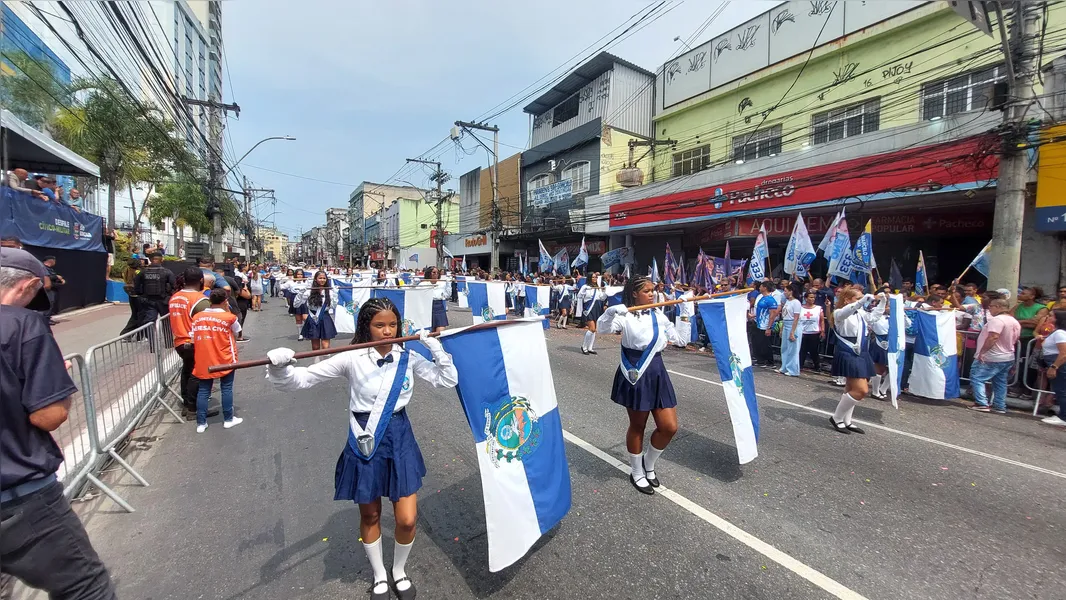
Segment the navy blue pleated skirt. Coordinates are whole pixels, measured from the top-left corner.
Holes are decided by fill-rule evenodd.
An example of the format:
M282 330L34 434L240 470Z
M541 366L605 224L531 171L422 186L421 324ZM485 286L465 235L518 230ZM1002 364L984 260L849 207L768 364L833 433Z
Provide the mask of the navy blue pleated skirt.
M558 301L558 308L561 310L565 310L569 311L572 307L572 302L571 297L567 296L568 297L562 298Z
M371 503L382 497L387 497L393 502L416 493L422 487L422 480L427 471L422 454L413 433L405 409L393 415L382 439L376 440L377 450L369 460L362 459L351 449L347 442L337 462L335 476L335 500L349 500L359 504ZM361 426L365 426L369 413L357 413L356 418Z
M861 354L856 354L848 344L841 343L839 339L835 349L830 373L835 377L868 379L875 375L874 364L870 354L869 347L863 349ZM840 336L841 341L847 339Z
M584 312L583 318L586 320L598 320L600 316L602 316L604 309L604 302L599 300L594 302L593 302L591 306L583 306Z
M675 392L661 357L661 353L657 353L650 359L650 363L635 385L630 383L622 373L620 368L615 370L615 375L612 387L611 398L615 403L637 411L649 411L662 408L673 408L677 404ZM622 348L622 350L631 364L635 364L639 361L642 351Z
M888 351L877 344L877 340L875 339L869 343L869 351L872 363L887 366L888 364Z
M328 340L336 338L338 334L333 320L329 313L324 310L317 321L311 318L306 319L301 329L301 335L306 339L324 339Z
M447 327L449 324L447 314L446 300L434 300L432 306L432 311L431 328L434 330L439 327Z

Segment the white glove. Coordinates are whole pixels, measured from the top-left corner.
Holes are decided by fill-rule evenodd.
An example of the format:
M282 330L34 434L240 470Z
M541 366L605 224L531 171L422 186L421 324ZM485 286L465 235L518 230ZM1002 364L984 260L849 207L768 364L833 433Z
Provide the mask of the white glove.
M419 341L434 355L444 352L442 344L437 337L429 337L431 332L427 329L423 329L419 331Z
M865 294L862 299L863 305L866 306L870 305L876 298L873 294Z
M606 312L610 314L613 317L626 314L628 311L628 307L623 304L617 304L611 306L606 309Z
M295 353L291 348L280 347L272 350L268 351L267 356L270 361L272 367L281 368L290 365L296 364Z

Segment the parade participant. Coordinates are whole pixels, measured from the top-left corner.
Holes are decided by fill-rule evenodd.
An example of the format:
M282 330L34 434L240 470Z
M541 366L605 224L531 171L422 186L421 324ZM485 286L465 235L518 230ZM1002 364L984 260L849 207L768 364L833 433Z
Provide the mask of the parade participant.
M795 298L793 286L789 285L784 288L784 304L781 308L782 327L781 332L781 368L777 370L778 373L794 377L800 375L800 340L803 333L799 330L800 322L799 316L802 310L802 305L799 300Z
M679 346L685 347L691 342L692 324L695 312L695 302L685 302L678 305L675 327L680 342ZM696 297L691 288L679 284L678 288L683 290L680 299L690 299Z
M226 290L216 289L211 291L209 298L211 306L192 317L191 335L195 352L193 374L199 381L199 385L196 405L197 419L197 433L203 433L207 428L207 410L211 393L215 379L220 379L222 409L224 418L224 428L230 428L240 424L244 420L234 416L233 399L233 385L235 377L235 370L211 372L207 369L212 365L233 363L237 361L236 338L241 329L237 316L227 309L228 294Z
M386 272L384 269L378 269L375 280L372 285L375 287L384 287L388 285L388 280Z
M306 303L307 296L303 295L310 283L306 281L302 268L294 271L292 280L289 283L289 290L292 296L288 313L293 316L299 332L298 341L304 341L303 330L303 325L308 313L308 309Z
M888 364L889 332L889 318L874 319L870 324L870 330L872 334L872 339L870 345L870 351L871 359L874 365L875 374L870 380L868 388L870 396L879 400L886 400L890 387ZM886 299L883 316L887 317L890 313L890 307L887 302L887 296L890 292L889 284L884 284L882 292Z
M865 433L863 429L852 424L852 414L857 403L865 397L868 391L868 379L874 375L874 368L869 349L869 323L881 319L888 298L883 296L871 311L863 310L874 302L875 296L868 294L864 296L858 290L851 288L841 293L833 314L833 322L837 340L832 367L832 376L845 377L845 390L834 413L829 419L834 429L842 433Z
M660 484L655 471L656 463L677 430L676 399L674 390L662 360L661 353L669 342L680 345L675 328L658 307L630 313L629 308L653 303L655 286L648 277L642 275L630 278L623 290L623 305L610 306L599 319L599 327L610 333L621 333L621 362L613 381L611 399L626 408L629 416L629 425L626 435L626 444L629 454L631 470L630 482L639 492L651 495ZM649 413L653 416L656 427L652 434L647 452L643 451L644 433Z
M380 521L382 496L392 500L396 525L392 573L394 590L400 599L414 598L417 590L405 571L405 564L413 545L417 516L416 492L420 489L426 468L406 412L413 390L414 375L439 388L454 388L458 383L458 374L451 357L437 339L428 337L426 330L421 333L422 344L433 354L433 362L390 341L399 335L402 320L399 310L387 298L373 298L364 303L358 314L354 343L381 342L380 346L340 353L309 367L293 367L295 353L286 347L268 351L267 379L282 391L304 390L331 379L344 378L348 379L350 396L348 441L338 459L335 471L335 500L353 501L359 505L361 538L373 572L371 600L389 599L388 577L384 565Z
M566 329L569 317L573 304L573 296L576 289L571 280L560 279L556 287L556 292L558 295L558 305L559 315L557 323L557 328Z
M816 304L817 294L813 290L805 292L804 303L798 317L799 323L799 330L802 334L800 349L799 363L800 369L805 364L806 358L810 357L815 371L819 371L820 365L819 345L821 340L825 339L824 321L822 307Z
M307 317L301 329L300 338L311 341L312 350L316 350L330 347L330 341L337 336L337 331L331 315L336 301L331 294L331 281L325 272L320 270L315 273L312 285L299 292L301 304L307 307Z
M182 368L180 376L180 389L186 418L195 415L199 385L199 381L193 374L195 363L195 354L191 332L192 328L192 317L210 306L210 301L203 296L204 278L202 271L195 267L188 267L179 278L180 289L171 296L168 306L169 317L175 350L182 361Z
M579 309L578 314L585 319L586 331L582 345L582 353L586 355L598 353L594 349L597 330L597 321L603 313L603 308L606 296L598 284L596 278L590 276L578 292Z
M433 288L433 298L431 328L433 332L438 332L442 331L449 325L447 313L447 300L450 295L449 287L447 283L440 280L440 270L436 267L428 267L424 272L424 279L421 285L427 285Z

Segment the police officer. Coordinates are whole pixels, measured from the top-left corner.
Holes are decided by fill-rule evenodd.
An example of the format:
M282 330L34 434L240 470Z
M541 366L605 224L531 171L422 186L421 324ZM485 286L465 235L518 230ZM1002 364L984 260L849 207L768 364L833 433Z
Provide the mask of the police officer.
M150 264L139 272L134 281L134 293L140 297L143 310L141 325L152 323L160 316L166 314L170 311L168 305L171 294L176 290L176 279L172 272L162 266L163 254L155 253L150 255ZM150 337L155 334L150 328L149 333Z

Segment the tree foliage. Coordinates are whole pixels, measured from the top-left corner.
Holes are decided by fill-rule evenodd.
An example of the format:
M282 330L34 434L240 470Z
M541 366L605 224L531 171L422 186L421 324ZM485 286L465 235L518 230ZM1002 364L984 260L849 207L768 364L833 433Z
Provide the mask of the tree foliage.
M62 106L70 104L70 92L58 78L53 65L49 61L36 59L23 50L4 50L1 57L13 67L14 74L0 76L0 105L6 108L30 126L42 128Z

